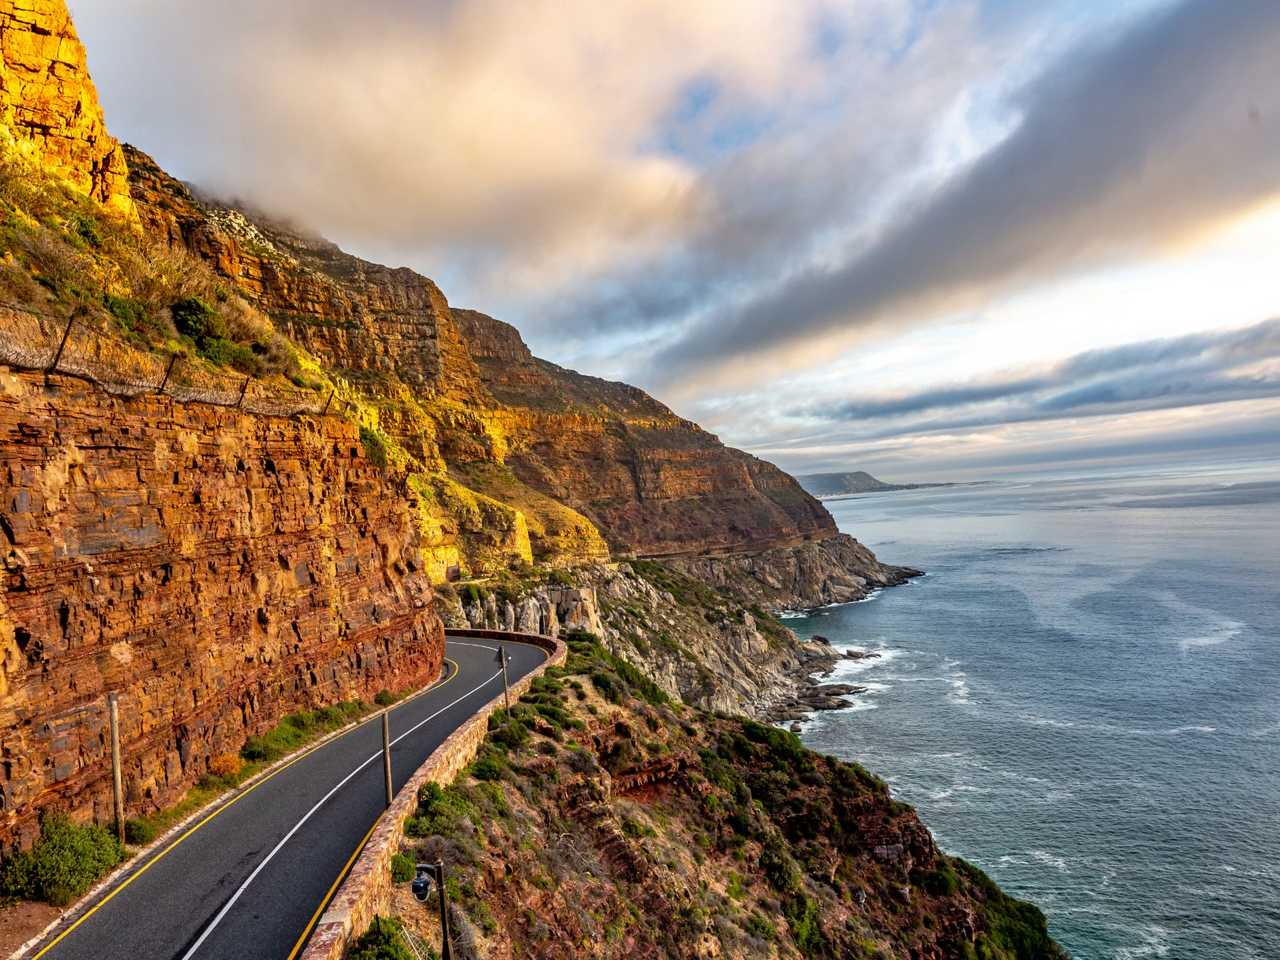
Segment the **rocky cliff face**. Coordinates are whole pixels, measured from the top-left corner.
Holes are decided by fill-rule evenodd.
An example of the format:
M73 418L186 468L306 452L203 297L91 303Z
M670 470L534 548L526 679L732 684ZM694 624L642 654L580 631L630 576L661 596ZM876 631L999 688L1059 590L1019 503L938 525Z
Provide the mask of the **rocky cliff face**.
M753 550L829 537L836 532L830 515L788 476L771 465L731 448L634 387L581 375L533 357L514 328L476 311L451 309L434 283L406 269L392 270L349 256L327 242L200 197L165 174L149 157L130 149L129 160L135 201L146 229L200 255L231 280L287 334L377 402L382 424L433 479L447 474L459 499L475 493L519 513L529 528L529 558L542 562L598 560L608 553L651 555ZM453 547L463 564L481 571L494 568L494 545L481 550L446 506L437 516L443 529L457 531L454 541L441 537L441 550ZM514 544L506 558L519 563L519 547Z
M0 374L0 541L4 564L0 605L0 842L29 835L41 810L53 806L102 822L111 819L105 696L119 693L129 812L148 810L172 800L208 770L212 757L238 751L247 736L264 730L289 711L424 684L439 674L444 639L404 495L366 457L354 427L336 418L263 418L202 404L178 404L164 397L114 398L78 380Z
M872 551L849 535L839 534L820 541L726 556L688 556L669 560L671 566L746 604L757 604L773 610L799 610L864 599L877 589L901 584L922 573L914 569L881 563Z
M62 0L3 0L0 4L0 128L78 188L125 216L132 216L127 167L121 147L108 133L86 62L85 53Z
M616 554L648 556L751 550L832 536L837 532L830 515L788 476L772 465L728 446L635 387L579 374L534 357L513 327L475 311L454 309L453 316L477 364L483 384L499 405L494 415L504 424L509 451L505 462L523 482L583 512L601 529Z
M800 642L760 605L708 587L703 581L683 574L667 561L636 561L580 567L553 582L507 583L444 590L439 609L448 626L510 630L566 637L582 631L598 637L608 650L640 669L665 692L703 710L761 717L771 716L774 708L805 691L807 672L821 668L832 651L821 644Z

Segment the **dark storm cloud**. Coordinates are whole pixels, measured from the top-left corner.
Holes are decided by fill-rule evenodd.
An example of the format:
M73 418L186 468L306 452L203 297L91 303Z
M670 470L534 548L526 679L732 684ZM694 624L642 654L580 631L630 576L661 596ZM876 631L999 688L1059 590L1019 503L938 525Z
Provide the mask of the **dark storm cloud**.
M1274 0L1189 0L1109 42L1078 48L1024 89L1015 102L1022 120L1005 140L936 191L919 198L916 209L842 264L804 271L741 308L710 318L654 358L650 375L669 383L693 370L717 367L744 375L819 338L847 335L880 322L904 322L981 306L1001 294L1084 267L1146 255L1177 244L1275 195L1280 189L1280 9Z

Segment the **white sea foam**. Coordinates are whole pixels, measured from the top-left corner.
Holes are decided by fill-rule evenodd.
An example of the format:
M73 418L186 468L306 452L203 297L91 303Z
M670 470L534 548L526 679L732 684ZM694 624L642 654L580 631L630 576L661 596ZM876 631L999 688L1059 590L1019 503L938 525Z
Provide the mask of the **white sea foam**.
M1187 725L1173 728L1167 731L1170 734L1175 735L1185 733L1212 733L1216 732L1216 727L1205 725Z
M850 647L841 652L850 652L854 651L877 654L877 656L853 660L840 660L830 676L837 680L846 680L882 667L909 653L906 649L879 647L867 649ZM860 678L857 683L865 684Z
M1213 610L1190 603L1171 591L1161 591L1155 595L1160 603L1177 614L1180 622L1186 622L1193 632L1177 641L1180 649L1184 653L1197 648L1214 647L1224 644L1237 637L1246 627L1245 623L1222 615Z
M1117 960L1143 960L1143 958L1162 958L1170 956L1170 949L1168 941L1168 930L1155 924L1144 926L1133 931L1139 938L1139 942L1131 946L1117 948L1116 955Z
M971 704L970 695L970 689L967 682L967 675L963 672L956 672L946 678L950 691L947 696L948 701L957 705L967 705Z
M882 588L875 588L865 597L851 601L832 603L813 608L803 609L785 609L776 613L777 619L803 619L816 616L828 616L833 609L872 601L878 599L882 592Z
M1064 729L1075 727L1075 723L1071 721L1054 719L1031 714L1023 714L1018 717L1020 721L1038 726L1045 726Z
M1053 867L1061 873L1068 874L1070 870L1066 859L1043 850L1031 850L1030 855L1036 862Z

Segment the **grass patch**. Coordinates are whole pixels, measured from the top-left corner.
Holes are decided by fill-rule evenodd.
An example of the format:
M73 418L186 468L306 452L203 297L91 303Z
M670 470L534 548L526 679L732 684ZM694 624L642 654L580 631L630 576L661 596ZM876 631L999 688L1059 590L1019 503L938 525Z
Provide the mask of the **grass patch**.
M241 757L248 762L274 762L315 739L342 727L369 712L370 707L361 701L347 701L313 711L299 711L285 716L279 724L262 734L249 738L241 750Z

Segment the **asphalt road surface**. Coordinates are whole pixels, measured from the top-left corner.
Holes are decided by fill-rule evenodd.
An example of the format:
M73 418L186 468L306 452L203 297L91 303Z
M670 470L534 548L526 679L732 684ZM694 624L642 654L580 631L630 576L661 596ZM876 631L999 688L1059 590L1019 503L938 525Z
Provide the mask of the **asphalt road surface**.
M63 925L27 956L44 960L231 960L286 960L299 954L313 926L386 805L379 715L316 749L247 790L230 796L161 848L146 855L74 925ZM494 640L451 636L447 642L448 674L428 691L391 709L393 782L397 791L445 738L503 689ZM533 646L507 642L512 683L545 661L546 652Z

